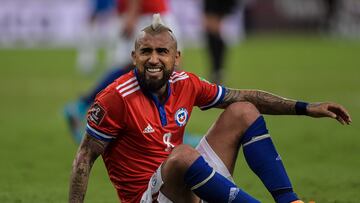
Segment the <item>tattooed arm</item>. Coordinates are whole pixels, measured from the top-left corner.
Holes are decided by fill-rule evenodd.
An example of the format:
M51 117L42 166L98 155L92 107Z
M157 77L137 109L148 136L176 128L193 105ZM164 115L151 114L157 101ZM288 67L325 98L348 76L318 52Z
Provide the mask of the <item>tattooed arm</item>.
M259 111L263 114L278 115L295 115L296 113L295 107L296 101L278 96L274 94L268 92L257 90L240 90L227 88L226 91L225 96L222 103L218 105L218 108L225 108L232 103L244 101L249 102L256 106ZM351 120L350 116L346 109L342 106L338 104L331 102L323 102L319 103L310 103L306 108L306 115L313 117L328 117L333 118L337 120L342 124L350 124Z
M77 153L73 163L72 172L70 182L69 198L69 202L72 203L83 202L84 200L91 168L92 168L94 162L99 155L103 153L109 142L102 141L94 138L90 135L86 134L81 144L80 145Z
M222 103L217 107L224 108L231 104L235 102L244 101L249 102L256 106L260 113L265 114L288 114L293 115L291 114L296 114L295 109L295 105L296 101L284 98L264 91L256 90L240 90L228 88L226 90L225 96Z

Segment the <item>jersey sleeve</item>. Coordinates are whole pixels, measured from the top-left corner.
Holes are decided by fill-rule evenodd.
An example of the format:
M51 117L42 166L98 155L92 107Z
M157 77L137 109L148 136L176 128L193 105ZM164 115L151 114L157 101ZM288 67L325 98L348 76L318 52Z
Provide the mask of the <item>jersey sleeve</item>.
M206 110L215 106L222 102L223 99L225 94L225 88L219 85L214 84L209 82L204 79L198 77L198 76L191 74L190 76L194 85L196 97L195 100L195 105L199 107L200 107L201 110Z
M126 111L123 99L120 95L118 95L116 91L109 91L105 90L97 95L95 101L90 108L87 115L87 121L86 132L90 135L98 139L106 141L111 141L115 139L119 136L121 130L125 128L124 121L124 115L126 115Z

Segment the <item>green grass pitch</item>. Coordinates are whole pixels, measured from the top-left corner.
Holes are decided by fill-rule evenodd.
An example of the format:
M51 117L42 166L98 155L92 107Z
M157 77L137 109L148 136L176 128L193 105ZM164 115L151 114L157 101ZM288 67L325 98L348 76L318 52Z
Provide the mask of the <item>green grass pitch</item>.
M268 127L279 152L283 159L296 191L306 202L313 200L319 203L355 203L360 201L360 124L360 42L356 41L308 36L253 36L242 44L229 49L226 72L227 81L225 85L230 87L263 89L286 97L308 101L336 101L346 106L352 115L353 123L349 126L343 126L331 119L316 119L292 116L266 116ZM0 136L1 140L0 155L0 202L11 203L67 202L68 184L71 166L76 147L69 135L62 113L62 108L65 103L73 99L93 85L99 73L86 77L77 74L74 67L75 51L68 49L34 49L16 50L0 50ZM117 202L117 196L108 178L102 160L98 159L92 171L85 202ZM271 197L254 174L248 168L240 152L235 175L236 184L263 202L272 202ZM190 49L183 52L183 68L207 77L208 64L204 50ZM195 109L188 125L189 132L204 133L220 112L219 110L211 110L204 112Z

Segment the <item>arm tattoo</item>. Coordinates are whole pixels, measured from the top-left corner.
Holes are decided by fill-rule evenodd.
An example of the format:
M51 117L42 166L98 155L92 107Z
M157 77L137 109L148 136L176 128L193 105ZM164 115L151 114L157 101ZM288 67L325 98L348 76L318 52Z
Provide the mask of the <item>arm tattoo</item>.
M222 103L217 107L224 108L231 104L235 102L249 102L256 106L259 111L263 114L280 115L292 115L296 114L295 109L295 105L296 101L284 98L264 91L256 90L244 90L228 89L227 87L226 91L225 96Z
M69 198L69 202L83 202L85 195L87 187L90 171L94 162L99 155L103 153L108 143L103 141L98 140L86 134L84 139L80 146L75 159L73 163L73 167L71 176L70 185Z
M223 103L221 103L216 107L220 108L224 108L235 102L244 101L246 100L241 100L240 92L241 91L237 90L226 88L226 90L224 98L222 102Z

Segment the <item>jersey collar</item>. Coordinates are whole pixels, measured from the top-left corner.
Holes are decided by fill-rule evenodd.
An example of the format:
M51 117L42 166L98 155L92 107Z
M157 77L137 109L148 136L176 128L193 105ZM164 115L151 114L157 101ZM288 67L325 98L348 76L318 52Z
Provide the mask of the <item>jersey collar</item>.
M154 94L145 90L146 89L142 88L140 83L139 82L137 70L135 67L134 72L134 73L139 84L140 88L144 95L153 101L156 106L158 110L159 116L162 126L166 126L167 125L167 121L166 112L164 106L168 100L171 94L171 86L169 80L167 83L167 95L165 99L164 103L160 103L160 102L157 96Z

